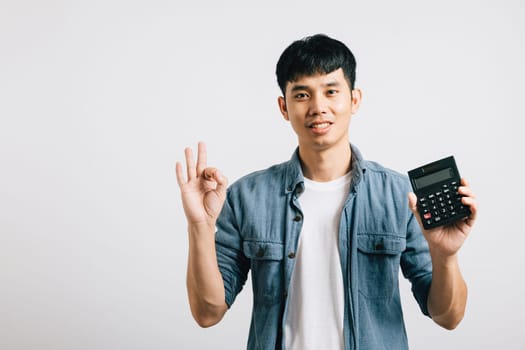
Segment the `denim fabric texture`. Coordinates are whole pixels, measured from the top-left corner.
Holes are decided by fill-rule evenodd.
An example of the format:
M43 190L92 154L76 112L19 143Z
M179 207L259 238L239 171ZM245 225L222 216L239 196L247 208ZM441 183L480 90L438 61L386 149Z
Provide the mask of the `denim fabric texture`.
M373 162L364 160L356 147L351 144L352 150L352 178L349 192L341 214L339 233L339 250L345 294L344 327L345 349L397 350L408 349L399 291L399 269L410 282L414 296L423 314L428 315L427 304L428 293L432 277L432 267L427 243L408 205L407 193L411 190L408 177ZM295 255L303 220L298 198L304 190L304 179L297 149L290 161L244 176L229 187L225 204L217 222L216 247L219 267L223 278L227 305L231 306L244 285L250 270L253 290L253 308L247 349L284 349L283 331L288 302L287 294L295 262ZM324 300L312 300L314 304Z

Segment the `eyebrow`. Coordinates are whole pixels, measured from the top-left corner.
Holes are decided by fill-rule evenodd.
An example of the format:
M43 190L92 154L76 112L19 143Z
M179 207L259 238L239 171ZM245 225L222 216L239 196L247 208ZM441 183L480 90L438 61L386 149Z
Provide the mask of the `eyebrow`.
M308 90L310 87L307 85L296 85L292 87L291 92L294 92L302 90ZM340 86L340 82L336 81L331 81L323 85L323 87L335 87Z

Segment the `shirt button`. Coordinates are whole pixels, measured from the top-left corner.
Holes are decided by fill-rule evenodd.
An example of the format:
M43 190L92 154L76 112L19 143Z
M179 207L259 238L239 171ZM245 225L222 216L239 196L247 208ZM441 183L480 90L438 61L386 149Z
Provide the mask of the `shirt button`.
M293 220L297 222L301 220L302 218L303 217L299 214L297 214L294 218Z
M295 254L294 252L290 252L288 255L288 258L293 259L294 259L296 255Z
M263 248L262 247L256 252L256 256L260 258L264 256L264 252L265 253Z

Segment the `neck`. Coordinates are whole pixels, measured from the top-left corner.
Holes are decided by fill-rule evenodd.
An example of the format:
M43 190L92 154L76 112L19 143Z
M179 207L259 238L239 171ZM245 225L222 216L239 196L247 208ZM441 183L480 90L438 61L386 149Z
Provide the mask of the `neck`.
M321 182L325 182L333 180L343 176L351 170L351 149L348 142L325 150L315 150L304 148L299 145L299 155L301 160L303 173L305 177L311 180Z

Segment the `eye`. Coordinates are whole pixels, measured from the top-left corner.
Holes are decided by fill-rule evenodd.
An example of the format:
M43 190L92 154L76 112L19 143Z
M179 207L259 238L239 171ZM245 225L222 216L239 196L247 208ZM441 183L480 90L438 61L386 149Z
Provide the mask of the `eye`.
M309 96L305 93L298 93L293 97L297 100L303 100L307 98Z
M336 95L338 92L339 91L335 89L331 89L327 91L327 94L330 95Z

